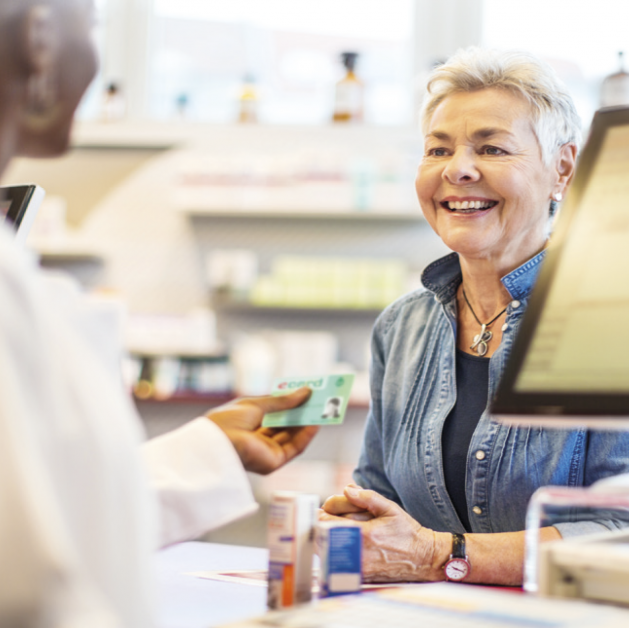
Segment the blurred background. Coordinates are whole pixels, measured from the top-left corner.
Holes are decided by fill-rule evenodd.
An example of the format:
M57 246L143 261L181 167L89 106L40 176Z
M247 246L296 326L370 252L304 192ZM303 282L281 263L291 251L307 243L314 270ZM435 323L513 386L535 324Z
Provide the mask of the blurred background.
M346 484L357 457L369 401L368 375L370 330L381 309L417 285L423 267L447 251L423 220L414 193L414 176L422 148L417 115L429 70L464 45L527 50L549 61L573 93L586 130L593 113L602 104L629 103L623 52L629 50L629 3L623 0L148 0L97 0L98 18L94 34L101 57L100 72L81 105L70 153L54 161L16 160L4 177L3 184L35 182L48 192L28 242L44 267L72 275L119 330L125 351L122 357L125 384L134 397L150 437L172 428L239 394L266 394L276 377L351 372L357 374L350 409L343 427L323 429L305 456L270 478L253 480L262 504L274 488L309 490L326 496ZM248 544L265 544L263 513L213 534L211 539Z

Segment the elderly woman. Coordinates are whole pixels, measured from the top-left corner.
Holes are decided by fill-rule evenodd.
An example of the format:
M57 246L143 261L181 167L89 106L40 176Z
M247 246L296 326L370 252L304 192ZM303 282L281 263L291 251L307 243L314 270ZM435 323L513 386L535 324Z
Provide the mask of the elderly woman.
M580 130L574 103L548 67L529 55L468 49L460 52L432 73L423 110L424 153L416 180L418 198L427 221L453 253L427 266L422 277L425 288L399 299L380 316L373 333L372 402L354 485L347 486L344 495L330 498L324 506L324 520L362 511L365 544L364 571L368 581L451 580L518 585L522 581L526 506L535 489L545 485L588 485L603 477L629 470L629 436L615 434L516 428L493 422L486 409L497 387L544 256L550 218L573 176ZM543 541L620 525L614 520L567 520L542 530Z

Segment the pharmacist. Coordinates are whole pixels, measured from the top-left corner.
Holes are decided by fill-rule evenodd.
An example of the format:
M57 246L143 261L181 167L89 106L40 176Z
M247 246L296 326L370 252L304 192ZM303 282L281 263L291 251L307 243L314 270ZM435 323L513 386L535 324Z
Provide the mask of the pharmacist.
M304 450L316 431L312 428L275 432L258 429L264 413L302 404L310 392L305 388L281 399L265 398L238 401L213 411L172 434L157 439L144 447L144 462L137 449L143 435L138 418L106 357L96 349L105 342L88 305L78 294L45 277L13 241L9 230L0 224L0 381L0 562L4 576L0 592L0 626L122 626L140 628L151 626L151 558L155 547L192 537L256 508L244 470L269 473ZM16 154L38 157L57 155L67 148L73 113L97 68L90 30L94 19L93 0L0 0L0 172Z
M583 486L629 471L629 433L517 428L493 422L487 408L505 366L544 255L551 217L573 175L580 124L572 99L549 66L526 54L469 49L463 50L432 72L423 109L424 154L417 175L417 192L425 218L453 253L427 266L422 278L425 288L401 298L381 314L373 333L371 382L372 402L354 485L325 504L324 518L365 510L375 518L362 524L365 539L364 574L371 581L451 579L498 584L521 584L523 576L525 514L530 496L544 485ZM626 526L627 515L603 513L584 516L573 513L541 531L543 541Z

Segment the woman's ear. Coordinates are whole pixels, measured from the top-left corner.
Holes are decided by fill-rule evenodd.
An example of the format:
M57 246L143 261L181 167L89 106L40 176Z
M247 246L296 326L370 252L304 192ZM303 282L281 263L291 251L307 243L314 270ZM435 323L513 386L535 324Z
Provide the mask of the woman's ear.
M572 143L568 143L561 146L555 158L555 169L557 178L552 191L553 198L557 195L563 196L572 179L576 168L577 150L576 144Z
M28 114L35 116L45 116L55 105L57 98L57 88L56 81L58 57L58 45L52 11L50 7L43 5L36 5L28 10L24 26L24 49L26 66L28 73L26 110Z

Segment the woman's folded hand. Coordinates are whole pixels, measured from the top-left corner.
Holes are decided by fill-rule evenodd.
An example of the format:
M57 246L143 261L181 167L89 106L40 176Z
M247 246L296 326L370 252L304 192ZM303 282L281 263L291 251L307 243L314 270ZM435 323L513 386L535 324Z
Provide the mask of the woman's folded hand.
M344 489L344 495L330 497L324 504L319 516L320 521L337 521L342 522L344 518L358 519L363 535L363 578L365 582L394 582L443 580L444 576L442 566L450 552L452 535L445 533L438 533L423 527L394 502L387 499L375 491L365 490L351 483Z
M375 517L367 510L351 503L345 495L333 495L326 500L322 506L321 510L325 513L358 521L366 521ZM356 484L349 483L346 488L354 488L361 489Z

